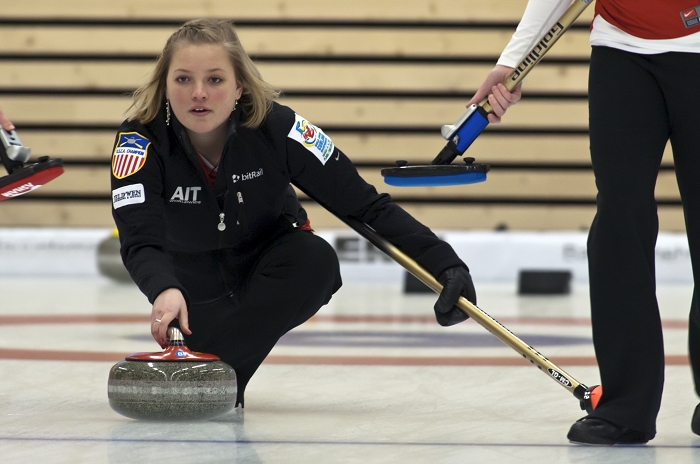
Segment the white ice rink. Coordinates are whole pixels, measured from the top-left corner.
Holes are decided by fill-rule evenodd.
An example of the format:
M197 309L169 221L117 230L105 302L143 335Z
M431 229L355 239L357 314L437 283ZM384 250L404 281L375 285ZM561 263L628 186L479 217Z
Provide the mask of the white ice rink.
M570 445L565 437L570 425L583 414L572 395L472 321L445 329L433 322L434 295L404 295L400 282L363 282L350 280L316 317L284 338L259 370L247 388L245 413L231 413L212 421L192 423L154 423L134 421L112 412L107 401L107 378L110 367L130 352L160 350L149 334L149 304L133 285L118 284L102 277L44 278L2 278L0 289L0 463L125 463L158 462L199 463L577 463L700 463L700 438L692 433L689 425L692 412L697 403L687 362L686 319L692 288L687 285L662 285L658 290L665 330L667 378L656 438L645 446L604 448ZM581 382L589 386L599 382L590 337L587 288L577 283L569 296L517 297L515 285L477 283L479 306Z

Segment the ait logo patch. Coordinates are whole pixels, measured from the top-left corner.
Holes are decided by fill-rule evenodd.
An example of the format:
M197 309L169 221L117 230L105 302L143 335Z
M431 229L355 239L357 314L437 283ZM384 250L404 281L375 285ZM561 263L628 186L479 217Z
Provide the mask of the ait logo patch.
M331 156L335 148L331 139L319 128L309 122L299 115L295 113L295 122L288 135L288 137L300 143L315 156L325 165L325 164Z
M681 18L683 21L686 28L697 26L700 22L700 6L698 6L693 8L686 10L680 12Z
M136 132L120 132L118 136L118 140L115 147L112 159L112 172L115 178L122 179L138 172L145 163L150 142L148 139Z

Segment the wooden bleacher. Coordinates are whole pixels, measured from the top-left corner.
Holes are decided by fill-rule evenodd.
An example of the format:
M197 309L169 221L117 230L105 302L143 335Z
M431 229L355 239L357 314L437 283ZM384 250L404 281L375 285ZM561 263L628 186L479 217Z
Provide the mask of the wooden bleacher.
M242 41L267 80L285 92L280 100L325 130L357 166L361 174L381 191L388 191L406 209L433 229L487 229L500 228L539 230L588 228L595 212L595 185L588 158L586 86L589 50L587 24L592 16L592 6L525 81L524 100L509 111L502 124L486 129L466 154L493 166L487 182L471 186L404 189L384 185L379 170L402 158L414 164L427 164L445 144L438 128L455 121L507 42L525 6L526 0L400 0L342 2L337 0L169 1L40 0L6 5L0 23L0 105L16 124L21 138L37 156L62 157L66 163L66 174L38 191L0 205L0 226L52 226L111 227L109 163L115 132L130 102L127 94L143 82L166 39L182 20L207 16L234 18ZM669 149L657 185L661 229L684 230L683 219ZM316 228L342 227L337 219L310 201L304 203Z

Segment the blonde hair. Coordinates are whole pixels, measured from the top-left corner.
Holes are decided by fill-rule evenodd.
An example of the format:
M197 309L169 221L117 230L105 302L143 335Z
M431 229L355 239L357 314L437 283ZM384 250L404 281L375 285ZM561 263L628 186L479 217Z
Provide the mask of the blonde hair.
M148 123L154 119L164 103L167 75L176 46L181 43L197 45L204 44L221 44L227 51L238 82L243 88L237 107L242 109L242 124L247 127L258 128L271 108L273 99L279 96L279 91L263 80L261 74L243 48L231 21L220 19L198 19L186 22L168 38L163 50L156 63L149 81L134 92L132 96L132 104L127 111L128 120L137 120L142 123Z

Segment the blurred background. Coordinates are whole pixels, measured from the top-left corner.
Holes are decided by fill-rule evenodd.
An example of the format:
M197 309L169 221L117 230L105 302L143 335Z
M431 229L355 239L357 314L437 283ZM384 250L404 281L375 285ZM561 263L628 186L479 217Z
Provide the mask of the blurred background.
M595 213L595 185L588 154L586 87L589 49L588 30L594 8L589 8L526 79L522 101L508 112L502 124L488 127L465 154L492 166L486 183L454 187L401 188L385 185L379 171L401 159L413 164L428 164L444 145L439 126L455 122L510 38L525 7L526 0L384 0L330 1L326 0L178 1L39 0L30 2L3 1L0 28L0 104L13 121L24 144L32 148L33 155L64 159L66 173L41 189L0 205L0 273L35 272L96 272L95 260L71 263L68 256L89 255L113 227L109 180L110 160L115 131L130 103L130 92L143 83L167 37L186 19L208 16L234 18L243 43L266 79L284 92L280 101L322 128L353 161L364 178L391 196L414 216L452 242L471 267L475 280L514 279L520 268L569 269L575 280L586 281L585 235ZM669 149L657 185L661 234L659 245L659 280L690 279L682 212ZM334 216L300 194L316 231L328 233L333 244L345 228ZM48 257L47 250L62 257L32 264L31 252Z

